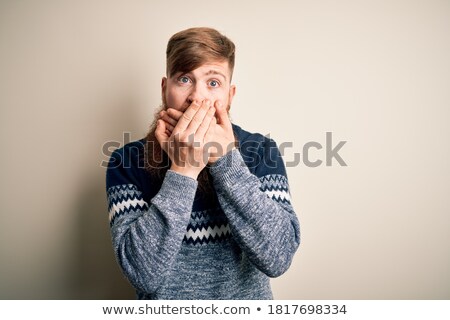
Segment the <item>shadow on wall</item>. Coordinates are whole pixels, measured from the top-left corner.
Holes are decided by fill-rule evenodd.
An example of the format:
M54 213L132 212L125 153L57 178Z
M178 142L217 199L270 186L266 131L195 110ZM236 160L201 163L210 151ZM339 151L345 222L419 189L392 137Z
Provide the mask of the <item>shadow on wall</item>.
M101 159L96 157L87 173L85 181L75 205L77 218L76 230L75 251L74 273L71 277L74 299L136 299L134 289L121 272L120 268L116 261L112 246L108 215L108 208L106 192L106 168L100 167L100 161L107 160L106 156ZM132 130L138 128L137 121L139 114L135 107L135 102L129 88L122 97L114 97L116 105L104 110L114 109L103 117L108 120L110 125L108 131L103 133L105 137L117 136L117 131L127 127Z
M100 167L100 161L110 159L99 153L99 158L94 156L88 170L84 171L85 179L75 203L76 225L74 245L74 251L75 261L72 267L75 271L70 277L73 299L99 299L103 300L126 299L136 299L135 290L125 277L116 261L112 245L108 216L108 206L106 194L106 168ZM95 127L92 131L99 143L99 152L103 143L113 137L122 136L122 132L131 132L140 131L140 125L143 111L138 107L142 101L136 93L141 86L137 81L139 72L131 69L121 74L117 81L111 81L116 85L107 92L102 92L98 94L101 105L93 106L94 110L103 110L96 115L99 122L107 119L108 126L98 126L93 122ZM148 125L153 120L149 118ZM121 146L126 142L121 140Z
M105 185L105 168L98 167L102 172L103 179L97 179L85 189L79 200L77 210L78 214L77 233L78 237L77 242L75 266L73 266L75 270L73 287L75 288L75 295L74 299L135 299L135 293L133 288L124 277L115 259L111 241L107 207L107 203Z

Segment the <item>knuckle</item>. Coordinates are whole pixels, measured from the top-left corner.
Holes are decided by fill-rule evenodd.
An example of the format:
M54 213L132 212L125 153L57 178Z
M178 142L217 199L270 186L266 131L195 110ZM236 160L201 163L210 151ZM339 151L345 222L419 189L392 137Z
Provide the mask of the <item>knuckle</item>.
M184 113L182 117L183 117L183 119L187 121L191 121L192 119L193 118L189 115L185 113Z
M187 137L188 137L186 133L186 132L181 133L183 134L179 134L177 138L178 138L178 141L183 141L181 142L186 141L187 141Z
M173 140L177 142L183 141L183 135L184 137L183 133L177 133L173 135L173 137L174 135Z
M201 119L197 118L193 118L192 122L196 125L201 125L202 123Z

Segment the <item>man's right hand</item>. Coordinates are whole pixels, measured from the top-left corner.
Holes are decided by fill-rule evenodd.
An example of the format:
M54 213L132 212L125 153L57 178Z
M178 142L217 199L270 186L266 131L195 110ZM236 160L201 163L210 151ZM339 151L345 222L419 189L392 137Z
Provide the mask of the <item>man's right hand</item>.
M216 123L216 118L214 117L215 109L209 100L204 100L201 104L194 101L183 114L173 128L169 128L169 124L160 119L157 122L157 127L155 133L156 137L162 148L168 155L171 160L172 164L170 169L179 173L190 177L196 179L201 170L207 165L209 157L208 150L205 150L204 145L211 140L212 130Z

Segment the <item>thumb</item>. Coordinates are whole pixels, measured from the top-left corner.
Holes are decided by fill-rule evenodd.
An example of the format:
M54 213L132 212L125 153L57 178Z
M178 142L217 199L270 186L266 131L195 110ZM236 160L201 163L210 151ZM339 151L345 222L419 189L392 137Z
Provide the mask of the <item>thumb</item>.
M157 139L161 146L163 146L163 143L167 142L169 138L169 137L166 132L166 125L164 121L162 120L158 120L157 122L157 126L155 132L156 139Z
M221 101L216 101L215 103L215 107L217 116L217 120L218 124L222 125L231 126L231 123L229 119L227 110L225 106L223 105Z

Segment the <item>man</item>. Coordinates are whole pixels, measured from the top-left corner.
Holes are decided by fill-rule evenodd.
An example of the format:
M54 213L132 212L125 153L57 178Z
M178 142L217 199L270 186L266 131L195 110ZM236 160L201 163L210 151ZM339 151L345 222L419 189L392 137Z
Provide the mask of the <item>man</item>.
M106 179L113 247L119 264L124 274L136 290L139 299L273 299L268 277L277 277L287 270L300 243L299 223L290 202L288 182L283 162L275 142L259 134L252 134L231 123L228 114L235 91L231 81L234 65L235 45L226 37L211 28L191 28L173 35L168 43L166 76L162 80L162 107L146 138L128 144L112 153Z

